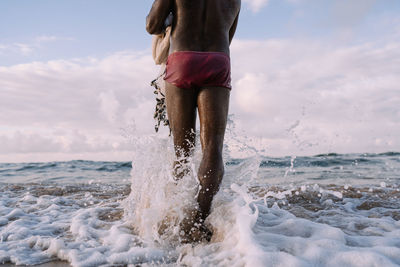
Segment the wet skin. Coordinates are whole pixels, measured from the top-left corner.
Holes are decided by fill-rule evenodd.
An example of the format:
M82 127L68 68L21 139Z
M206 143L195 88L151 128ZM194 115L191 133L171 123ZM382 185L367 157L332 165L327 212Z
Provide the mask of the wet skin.
M209 87L185 89L179 88L166 82L166 100L168 117L170 122L177 159L191 157L195 143L196 109L198 109L200 121L200 138L202 150L202 158L198 172L198 177L200 184L200 188L197 201L199 208L190 212L185 220L181 225L188 241L197 241L210 235L203 224L205 218L209 215L212 201L214 196L218 191L224 172L224 165L222 157L222 150L229 105L230 90L224 87ZM155 0L146 21L146 29L151 34L159 34L163 32L165 20L171 11L173 16L171 39L171 52L181 51L223 52L230 55L229 46L234 35L238 21L241 0ZM185 160L176 161L175 167L177 177L184 175L187 171L184 166Z

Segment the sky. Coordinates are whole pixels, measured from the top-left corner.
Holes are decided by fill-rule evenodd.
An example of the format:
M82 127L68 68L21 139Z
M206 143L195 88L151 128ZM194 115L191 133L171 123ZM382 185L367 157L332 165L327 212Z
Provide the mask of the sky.
M236 135L248 140L267 156L314 155L324 153L377 153L389 151L400 151L400 12L400 0L243 0L237 32L231 46L232 76L233 86L230 103L230 122L235 125ZM0 0L0 162L30 162L79 159L102 160L130 160L132 153L131 137L155 135L153 113L155 106L153 91L148 83L157 76L159 69L153 63L151 55L151 37L145 30L145 18L152 4L151 0ZM158 135L163 138L169 135L164 128Z

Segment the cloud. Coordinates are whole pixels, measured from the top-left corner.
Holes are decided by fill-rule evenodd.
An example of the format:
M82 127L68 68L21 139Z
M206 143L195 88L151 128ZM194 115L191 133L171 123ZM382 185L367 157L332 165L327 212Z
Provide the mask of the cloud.
M35 39L34 37L34 43L38 44L51 42L62 41L72 41L76 39L74 38L69 37L65 37L50 35L43 35L39 36L38 35Z
M265 147L269 156L311 154L330 152L380 152L390 150L400 150L400 118L398 86L400 79L399 61L400 55L400 43L395 41L347 46L336 46L329 43L295 39L273 39L262 41L235 40L231 48L233 83L230 112L235 114L234 121L239 136L249 136L260 147ZM154 66L149 51L123 51L101 58L84 58L43 62L34 62L6 67L0 67L0 160L12 161L25 155L35 153L43 158L58 153L68 157L83 155L93 158L99 158L93 155L115 155L130 149L129 142L123 135L145 135L154 134L154 124L153 115L155 103L153 91L149 83L157 74L158 68Z
M237 99L241 99L237 103L240 108L247 113L252 114L257 114L263 110L265 106L264 98L260 97L263 93L263 87L266 83L266 79L264 74L258 73L259 74L251 73L245 73L243 77L236 82L235 84L237 88L247 88L244 90L238 90L236 95Z
M252 11L252 12L256 13L258 12L264 7L268 4L269 0L244 0L244 3L246 3Z
M359 23L368 15L376 1L377 0L338 0L333 3L332 13L332 17L335 21L335 23L340 25L340 27L348 28L355 25Z
M122 107L131 107L139 103L145 98L152 97L152 91L149 83L157 70L152 64L151 57L146 54L133 52L129 53L122 52L102 59L86 58L87 59L59 60L44 62L36 62L6 67L0 67L0 104L8 112L0 114L0 120L12 123L18 117L14 124L35 123L41 123L51 125L61 122L76 123L77 116L82 125L89 123L95 125L104 123L102 113L110 109L113 116L118 101Z
M234 75L236 79L232 93L232 108L239 115L240 126L270 144L270 152L281 154L280 151L299 153L318 153L322 151L349 152L392 150L400 150L400 142L394 137L400 134L400 122L399 114L400 98L397 85L400 81L400 71L398 67L400 55L400 43L389 43L381 47L373 43L347 47L333 47L324 43L296 40L270 40L261 42L255 41L236 41L232 48ZM385 140L385 145L377 145L376 139Z
M28 152L35 153L60 151L62 144L55 141L54 139L43 136L37 133L28 134L24 134L19 131L15 131L12 136L2 135L0 137L0 142L2 145L1 154L16 153L24 153Z
M34 46L29 44L17 43L16 43L9 47L11 51L12 50L16 50L15 49L21 53L22 55L26 55L30 54L34 50Z
M66 41L72 41L76 39L69 37L65 37L46 35L42 35L34 38L30 41L25 43L20 42L16 42L7 44L0 44L0 54L9 53L19 54L25 56L31 55L34 51L44 46L44 44L53 42Z
M14 43L12 44L0 44L0 56L1 54L10 53L15 53L20 54L25 56L31 54L34 49L34 46L30 44L18 43Z
M120 52L101 59L89 58L43 62L35 62L7 67L0 67L0 114L1 142L9 145L0 147L0 154L37 152L44 153L54 152L69 153L97 152L123 150L128 147L128 142L121 134L121 129L132 123L136 114L140 123L139 133L153 133L153 125L152 110L155 104L152 89L150 83L158 69L153 65L150 53ZM143 110L149 111L144 115Z
M118 110L120 105L118 100L117 100L115 96L114 91L108 91L106 92L101 92L99 96L99 99L101 103L101 110L106 118L107 118L109 122L114 122L116 119Z

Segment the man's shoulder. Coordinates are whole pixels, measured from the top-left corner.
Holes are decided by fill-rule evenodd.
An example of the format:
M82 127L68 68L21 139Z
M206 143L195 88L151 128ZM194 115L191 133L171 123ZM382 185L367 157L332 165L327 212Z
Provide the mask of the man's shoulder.
M229 6L240 7L241 3L241 0L173 0L175 3L177 7L183 7L183 8L187 7L187 8L204 6L205 5L225 5Z

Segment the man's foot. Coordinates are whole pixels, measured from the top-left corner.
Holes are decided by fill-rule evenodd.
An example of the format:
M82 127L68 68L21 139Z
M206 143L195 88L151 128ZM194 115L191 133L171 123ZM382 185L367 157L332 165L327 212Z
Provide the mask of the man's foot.
M158 233L161 237L162 236L166 233L168 229L173 223L173 218L169 217L171 216L166 216L158 225Z
M185 233L181 238L181 242L184 243L199 243L203 241L207 241L208 243L211 239L212 235L213 234L211 230L204 225L202 223L201 225L195 226L190 229L189 233Z
M188 163L187 159L181 159L183 160L178 160L174 162L173 170L173 174L175 181L181 180L184 177L190 175L191 171L188 165Z
M210 242L212 236L212 232L209 228L205 226L204 221L202 218L201 213L196 210L192 210L194 211L188 213L184 220L180 224L180 228L181 230L180 235L182 243L198 243L204 241Z

